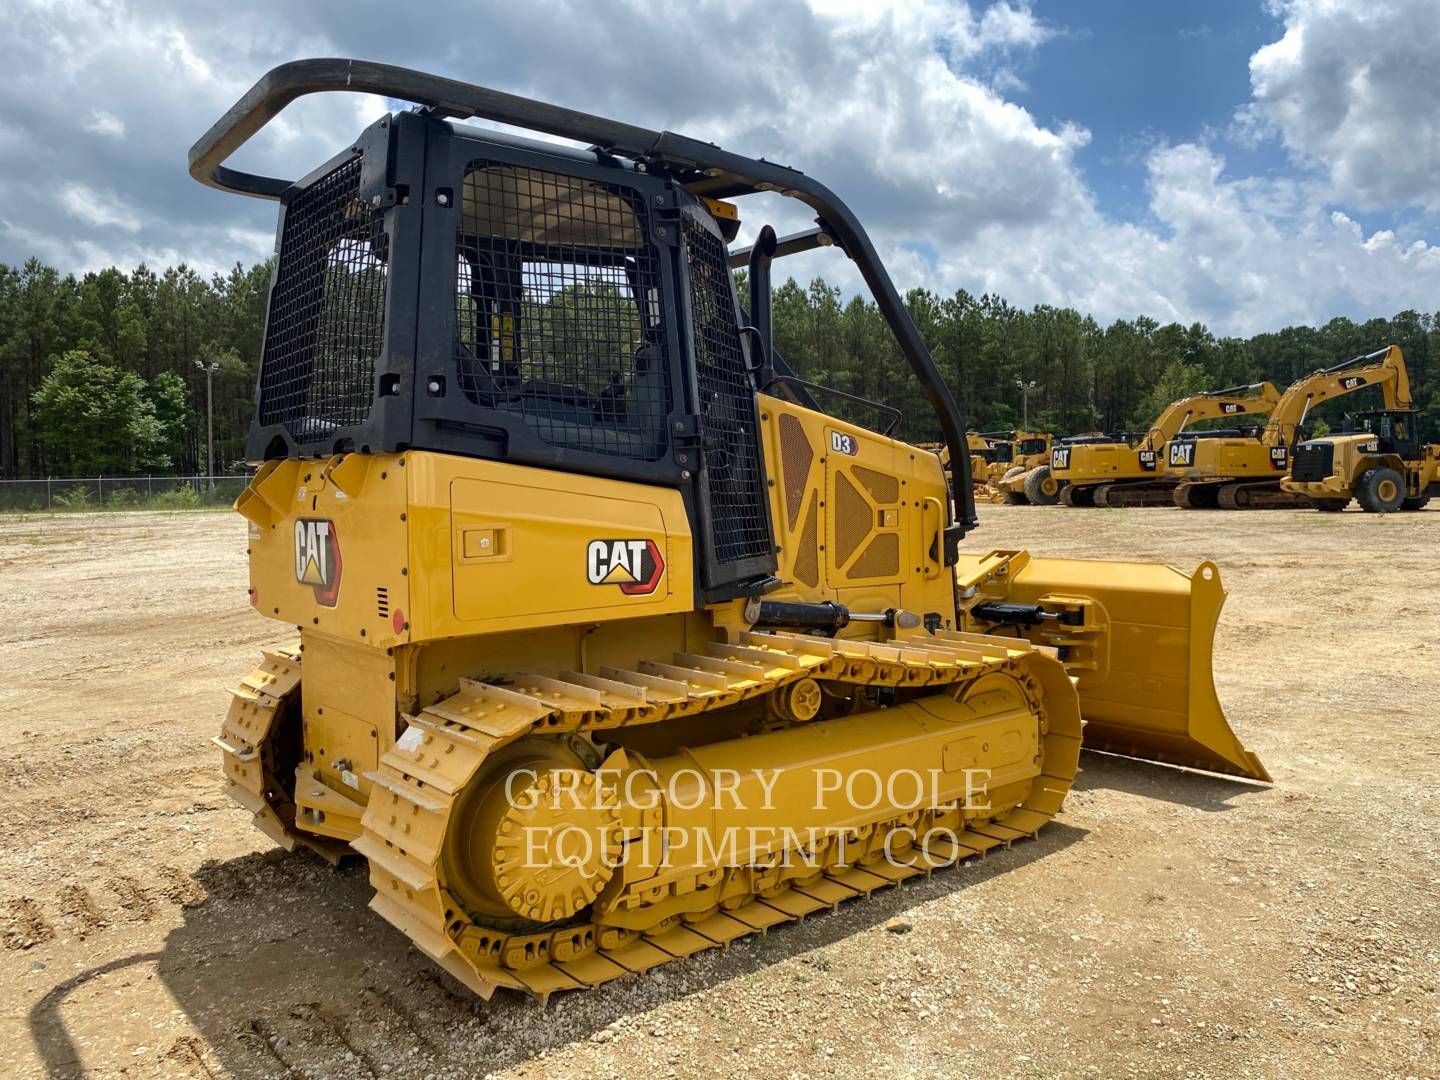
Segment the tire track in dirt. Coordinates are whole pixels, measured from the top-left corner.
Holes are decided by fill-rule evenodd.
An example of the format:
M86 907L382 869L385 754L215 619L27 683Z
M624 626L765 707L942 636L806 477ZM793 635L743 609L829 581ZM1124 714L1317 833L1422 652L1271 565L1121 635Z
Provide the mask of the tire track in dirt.
M82 885L72 883L64 886L57 892L56 905L60 913L82 940L106 929L110 924L101 911L89 890Z
M360 999L377 1015L392 1018L409 1031L415 1041L421 1044L432 1056L443 1060L444 1052L429 1030L432 1025L421 1020L410 1007L405 1004L394 994L382 988L366 985L360 990Z
M193 877L171 864L161 864L154 869L156 881L142 881L128 875L112 875L104 881L106 891L114 900L103 902L87 885L73 881L61 884L47 904L32 896L11 897L0 902L4 918L3 942L6 949L19 950L56 939L58 924L81 940L119 930L122 924L146 924L154 921L165 907L192 908L209 900L210 892ZM271 886L250 876L244 887L233 890L233 896L249 895Z
M166 864L159 867L157 873L165 884L161 894L169 903L184 908L194 907L203 903L209 895L203 886L192 877L173 865Z
M291 1018L302 1022L317 1038L320 1043L327 1043L336 1048L351 1068L351 1076L358 1072L353 1066L361 1066L371 1078L378 1078L384 1070L360 1042L353 1038L345 1021L337 1015L325 1009L318 1003L299 1003L288 1012Z
M202 1039L190 1035L178 1037L162 1056L168 1064L183 1067L187 1072L204 1076L210 1080L218 1080L219 1075L207 1060L208 1047Z
M262 1062L270 1069L278 1066L285 1076L296 1077L303 1075L294 1068L282 1054L289 1042L278 1035L270 1024L259 1018L253 1018L242 1024L236 1033L236 1041L249 1049L252 1056Z
M148 923L154 919L156 912L156 905L135 878L120 874L107 880L107 887L117 896L121 908L129 917L131 922Z
M44 916L39 904L30 897L20 897L6 901L4 905L9 920L2 936L5 948L11 950L27 949L54 939L55 935L54 929Z

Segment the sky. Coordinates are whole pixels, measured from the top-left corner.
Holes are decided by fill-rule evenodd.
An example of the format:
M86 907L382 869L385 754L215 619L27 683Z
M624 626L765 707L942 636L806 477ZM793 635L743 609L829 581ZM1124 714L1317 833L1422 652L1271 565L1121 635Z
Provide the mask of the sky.
M1069 305L1105 321L1143 314L1243 336L1292 324L1440 309L1440 7L1434 0L751 0L525 0L434 0L423 5L287 0L2 0L8 14L0 55L0 262L18 264L33 255L65 271L186 263L207 274L264 258L273 250L275 205L202 188L186 174L187 147L268 68L304 56L352 56L409 66L655 128L669 129L800 168L837 191L862 218L900 288L999 293L1016 306ZM395 104L360 95L330 95L296 102L236 157L234 164L273 175L303 176ZM798 204L777 197L741 206L748 236L766 219L783 233L809 224ZM821 251L781 266L803 279L818 272L848 291L863 288L842 255Z

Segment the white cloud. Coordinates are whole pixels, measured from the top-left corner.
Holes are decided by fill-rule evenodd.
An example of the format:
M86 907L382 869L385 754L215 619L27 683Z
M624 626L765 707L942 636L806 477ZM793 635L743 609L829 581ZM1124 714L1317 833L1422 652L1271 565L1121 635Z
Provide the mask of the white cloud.
M1135 157L1145 168L1147 210L1134 221L1118 221L1101 211L1076 159L1091 138L1082 115L1045 124L1008 97L1029 62L1045 63L1044 43L1068 31L1038 19L1027 3L942 0L731 0L711 2L547 0L494 7L478 22L470 0L437 0L424 20L394 20L391 8L361 0L344 9L261 0L243 9L217 0L148 0L144 6L69 4L24 0L44 16L18 19L0 43L0 65L24 76L0 82L0 141L30 155L0 154L0 182L13 181L0 226L0 261L20 261L32 251L67 270L174 258L207 272L268 255L273 241L274 205L204 190L184 173L187 147L269 67L303 54L373 56L655 128L667 128L801 168L838 191L865 221L900 287L999 292L1015 304L1067 304L1105 320L1143 313L1239 334L1345 314L1359 317L1433 305L1440 288L1440 257L1418 237L1392 221L1367 236L1356 218L1369 202L1336 200L1327 181L1235 176L1215 148L1147 136ZM272 175L297 177L329 157L386 108L377 98L330 95L296 102L231 164ZM1268 80L1248 112L1254 137L1312 130L1274 103L1295 100L1298 118L1324 114L1314 79L1287 82L1287 65L1308 70L1312 30L1359 0L1286 5L1286 38L1256 56ZM1421 125L1376 157L1402 174L1440 175L1426 158L1440 152L1430 128ZM774 197L745 204L746 237L768 218L782 234L810 223L804 206ZM780 264L780 273L821 274L850 291L861 285L844 257L830 251ZM1389 43L1367 40L1375 70L1414 50L1405 32ZM65 108L73 101L98 101L89 132L76 132ZM125 137L94 137L113 118ZM1361 175L1334 155L1337 177ZM746 44L717 51L714 41Z
M93 110L84 130L93 134L121 138L126 134L126 125L120 118L109 112L101 110Z
M85 224L98 227L114 227L130 233L138 232L141 226L140 220L132 210L110 193L97 191L83 184L69 183L60 190L60 201L67 213Z
M1432 0L1272 0L1272 9L1285 20L1284 36L1256 52L1249 62L1254 101L1241 110L1240 124L1253 132L1278 134L1290 150L1319 164L1329 174L1334 197L1367 211L1413 205L1440 211L1440 78L1436 78L1435 55L1440 43L1440 4Z

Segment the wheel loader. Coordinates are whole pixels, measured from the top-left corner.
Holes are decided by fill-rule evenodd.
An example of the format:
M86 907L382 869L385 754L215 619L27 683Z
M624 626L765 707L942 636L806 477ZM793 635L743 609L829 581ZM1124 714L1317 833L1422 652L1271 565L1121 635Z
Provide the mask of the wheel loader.
M1166 447L1187 435L1187 425L1217 418L1237 418L1247 415L1267 416L1279 401L1280 392L1269 382L1199 393L1172 402L1158 415L1140 441L1085 442L1055 447L1045 468L1061 486L1059 502L1070 507L1127 507L1172 505L1171 492L1178 481L1165 475ZM1237 430L1223 434L1240 435Z
M1419 434L1419 415L1417 410L1386 411L1372 410L1352 415L1345 433L1302 442L1295 448L1289 476L1280 481L1284 490L1305 496L1316 509L1326 512L1340 512L1355 498L1366 513L1388 513L1423 509L1434 494L1440 493L1440 445L1422 445Z
M1350 359L1311 374L1291 384L1274 408L1259 438L1240 437L1171 442L1167 448L1166 479L1176 482L1172 495L1174 504L1183 509L1222 509L1237 510L1309 507L1308 496L1282 487L1294 449L1305 437L1305 426L1315 405L1373 387L1382 391L1385 410L1412 409L1408 376L1401 348L1392 346Z
M1028 505L1031 501L1025 490L1026 478L1030 472L1048 461L1054 438L1053 434L1022 431L1016 431L1011 434L1013 449L1011 457L997 477L992 480L992 484L998 491L1000 501L1013 505Z
M218 739L228 791L277 845L367 860L375 912L482 998L506 987L535 995L599 986L1034 835L1059 811L1086 747L1261 780L1269 775L1226 723L1211 676L1211 641L1224 595L1217 568L1074 561L961 545L975 524L964 422L862 225L839 197L807 174L696 141L380 63L327 59L290 62L266 74L190 151L190 173L211 187L279 202L277 253L247 455L259 468L235 507L246 520L252 608L298 631L238 685ZM769 308L772 259L826 245L853 259L934 411L957 471L953 497L936 455L823 411L833 392L777 370ZM303 179L245 173L224 161L298 96L346 90L416 105L379 119ZM749 304L743 307L730 269L740 201L774 191L812 208L818 226L788 246L764 225L749 253ZM569 146L464 124L474 118L570 140Z

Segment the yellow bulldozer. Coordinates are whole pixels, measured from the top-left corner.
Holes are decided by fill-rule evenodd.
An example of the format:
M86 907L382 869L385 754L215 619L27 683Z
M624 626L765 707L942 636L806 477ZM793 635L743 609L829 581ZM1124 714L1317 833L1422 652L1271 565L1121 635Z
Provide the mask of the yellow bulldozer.
M1184 509L1222 509L1238 510L1307 507L1311 504L1307 495L1282 487L1295 446L1304 439L1307 420L1317 404L1376 387L1382 392L1385 410L1410 410L1413 406L1403 354L1399 346L1392 346L1350 359L1297 380L1282 395L1258 439L1246 437L1171 441L1167 447L1165 476L1176 484L1172 493L1174 504Z
M1239 436L1240 431L1187 432L1187 425L1218 418L1238 418L1248 415L1267 416L1278 403L1281 393L1269 382L1197 393L1170 403L1156 418L1139 441L1083 441L1054 448L1047 467L1049 475L1060 484L1059 502L1070 507L1127 507L1172 505L1172 489L1179 481L1165 474L1166 447L1187 438Z
M1301 442L1292 455L1290 474L1281 481L1283 490L1305 496L1316 509L1327 512L1343 511L1354 498L1365 512L1382 513L1422 510L1440 490L1440 445L1423 445L1419 435L1418 410L1371 410L1351 415L1345 433Z
M1006 431L988 432L966 431L966 437L971 483L975 499L998 503L1008 501L1000 483L1001 477L1012 472L1018 446L1032 447L1035 441L1043 439L1048 447L1049 436L1033 436L1029 434ZM949 449L945 444L920 443L915 445L937 454L948 479L954 480ZM1021 452L1033 454L1033 448ZM1028 459L1022 455L1021 462ZM1024 437L1017 443L1017 437Z
M191 175L214 188L279 201L278 246L247 455L259 468L236 507L246 520L253 610L299 630L294 646L273 650L235 690L219 739L228 791L278 845L367 860L375 912L481 997L504 987L537 995L602 985L1033 835L1059 811L1086 747L1267 781L1265 768L1228 727L1211 678L1211 641L1224 594L1217 569L1036 558L1021 550L961 550L975 520L963 419L861 224L842 200L809 175L700 142L384 64L310 59L271 70L190 150ZM778 369L769 311L772 259L826 245L852 258L933 409L957 467L953 500L937 456L821 409L831 391ZM327 91L365 92L419 106L382 117L301 180L254 175L223 162L293 99ZM748 305L730 273L740 200L775 191L811 207L819 227L782 239L764 225L749 252ZM565 146L462 123L472 117L574 141Z

